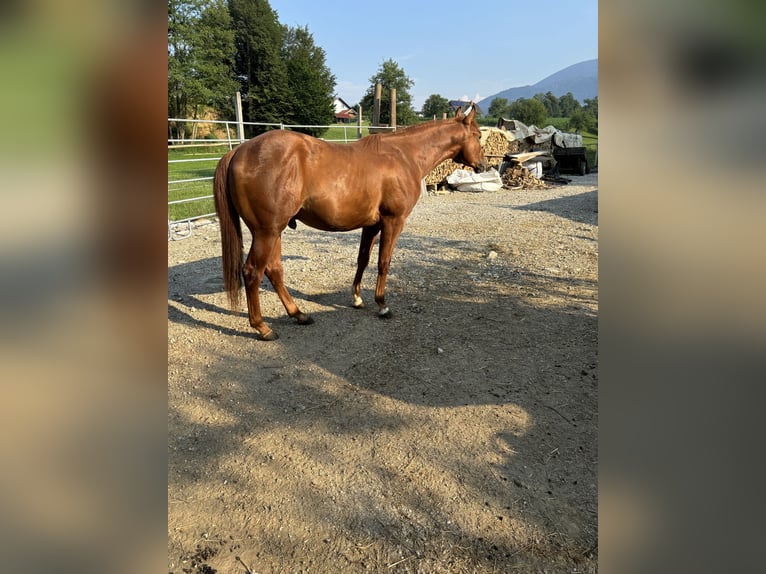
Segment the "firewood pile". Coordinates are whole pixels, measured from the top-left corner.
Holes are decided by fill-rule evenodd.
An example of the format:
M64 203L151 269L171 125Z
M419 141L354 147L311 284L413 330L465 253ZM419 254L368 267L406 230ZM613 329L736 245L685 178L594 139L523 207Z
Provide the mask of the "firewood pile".
M549 186L543 181L531 174L528 169L519 164L515 164L506 168L501 177L504 189L547 189Z
M505 155L527 151L529 147L525 142L518 140L509 140L506 131L495 128L482 128L481 144L488 166L498 168L502 162ZM439 164L426 176L425 181L427 185L441 185L447 177L457 169L466 169L470 171L472 169L448 159Z
M427 185L438 185L443 183L449 175L457 169L465 169L472 171L470 167L459 164L448 158L439 164L426 176L425 181Z
M508 141L507 132L492 128L494 129L482 131L481 146L487 162L488 166L497 168L502 162L504 155L511 153L515 153L519 151L520 143L518 140Z

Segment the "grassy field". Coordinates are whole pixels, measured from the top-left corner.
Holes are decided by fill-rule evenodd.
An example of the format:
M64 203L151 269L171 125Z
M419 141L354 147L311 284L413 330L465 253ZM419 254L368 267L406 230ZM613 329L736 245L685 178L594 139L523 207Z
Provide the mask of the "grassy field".
M219 159L229 148L226 144L217 146L168 149L168 182L205 177L212 177ZM204 181L168 184L168 201L172 201L212 195L212 179ZM172 221L176 221L205 214L214 212L214 206L212 198L203 200L168 206L168 218ZM176 160L196 160L182 163L175 163Z

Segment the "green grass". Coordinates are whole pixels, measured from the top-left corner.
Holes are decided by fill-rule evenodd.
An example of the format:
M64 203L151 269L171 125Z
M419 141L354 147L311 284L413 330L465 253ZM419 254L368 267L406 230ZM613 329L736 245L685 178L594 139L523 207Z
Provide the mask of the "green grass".
M567 132L567 125L569 121L569 118L563 117L557 117L551 118L549 117L542 127L549 125L551 125L557 129L563 132Z
M192 159L213 158L208 161L197 161L185 163L168 163L168 182L179 180L213 176L218 160L229 149L227 144L213 147L192 147L181 149L176 148L168 150L168 160ZM177 221L201 215L215 211L213 198L168 206L168 218L172 221ZM212 179L207 181L191 182L168 185L168 201L212 195Z
M590 167L592 168L597 165L596 158L598 146L598 135L587 132L582 132L583 144L586 148L586 156Z
M354 123L350 123L348 124L343 124L335 125L327 129L322 135L322 139L333 141L357 141L357 132L358 126ZM362 135L364 136L368 135L367 125L363 125L362 130Z

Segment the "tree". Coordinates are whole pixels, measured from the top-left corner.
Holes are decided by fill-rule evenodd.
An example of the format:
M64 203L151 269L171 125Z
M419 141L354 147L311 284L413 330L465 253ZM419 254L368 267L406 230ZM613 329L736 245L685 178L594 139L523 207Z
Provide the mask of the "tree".
M543 98L543 103L546 109L548 117L561 117L559 98L552 93L553 92L548 91Z
M571 92L567 92L567 93L559 98L559 105L561 117L571 117L574 112L581 107L580 103L576 100Z
M287 64L281 56L285 29L278 21L276 12L271 8L267 0L229 0L229 7L234 24L236 52L235 67L243 99L243 113L248 121L274 123L282 122L294 108L294 98L289 86ZM260 132L266 130L254 130Z
M235 54L234 35L228 10L223 0L168 0L168 115L172 118L197 118L203 107L210 106L223 115L231 111L230 97L236 89L236 82L232 75L231 68ZM181 135L184 129L180 126Z
M598 133L598 125L597 121L590 112L581 108L575 111L570 117L567 126L567 130L576 132L587 131L593 133Z
M334 118L333 98L335 89L335 78L326 65L324 50L316 46L307 27L286 28L281 53L287 67L288 86L293 95L294 106L285 120L297 125L330 124ZM320 128L299 129L316 137L324 130Z
M390 92L392 88L396 89L396 110L397 124L406 125L415 123L416 116L412 106L412 98L408 90L415 84L405 73L394 60L390 59L383 62L376 73L370 79L371 85L363 97L361 102L364 112L371 120L374 100L375 86L379 82L382 87L380 118L381 124L391 124L390 106Z
M441 119L444 113L450 113L450 108L449 101L445 98L437 94L431 94L424 103L422 110L422 114L424 118L430 119L432 118Z
M584 101L584 105L583 108L586 113L590 113L597 121L598 117L598 96L594 97L596 98L590 99L586 98Z
M508 115L509 103L507 99L498 97L493 100L489 107L488 112L489 116L491 116L499 118Z
M542 126L547 120L547 116L545 106L538 100L533 98L529 99L520 98L513 102L509 108L509 114L511 118L516 119L527 125L531 125Z

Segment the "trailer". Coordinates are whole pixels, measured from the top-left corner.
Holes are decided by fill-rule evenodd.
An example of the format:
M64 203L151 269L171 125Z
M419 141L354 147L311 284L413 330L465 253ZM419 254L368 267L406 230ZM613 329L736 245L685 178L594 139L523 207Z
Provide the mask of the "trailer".
M587 147L560 147L554 144L551 150L551 154L556 161L556 167L559 172L568 173L575 173L582 176L592 172L587 157Z

